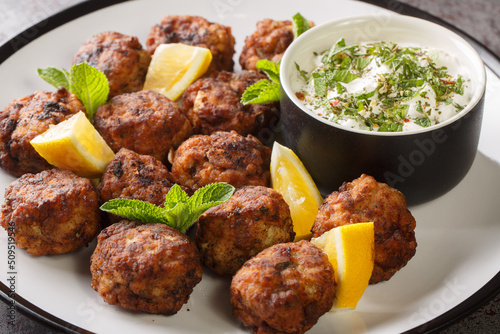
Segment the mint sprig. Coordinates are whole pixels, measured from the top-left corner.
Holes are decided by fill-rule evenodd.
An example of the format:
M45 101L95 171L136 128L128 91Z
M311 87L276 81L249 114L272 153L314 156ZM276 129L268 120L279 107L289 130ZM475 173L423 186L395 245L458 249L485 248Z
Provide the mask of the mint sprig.
M59 69L52 67L37 70L39 76L44 80L57 88L64 87L69 91L78 97L85 107L88 119L92 122L95 113L98 107L107 101L109 93L109 83L107 78L103 72L85 63L80 63L72 66L69 72L64 69Z
M263 79L248 87L243 94L240 101L243 105L254 104L260 104L272 102L276 102L280 100L280 74L279 76L280 60L276 63L266 59L261 59L256 64L256 68L266 73L269 79ZM299 12L292 17L292 28L295 39L304 32L311 28L308 22Z
M100 207L103 211L122 216L129 219L139 220L145 223L162 223L178 230L183 233L207 210L212 207L224 203L233 195L235 188L227 183L213 183L199 189L190 197L186 193L179 185L175 184L167 194L163 207L157 206L151 203L139 200L129 199L114 199L105 203Z

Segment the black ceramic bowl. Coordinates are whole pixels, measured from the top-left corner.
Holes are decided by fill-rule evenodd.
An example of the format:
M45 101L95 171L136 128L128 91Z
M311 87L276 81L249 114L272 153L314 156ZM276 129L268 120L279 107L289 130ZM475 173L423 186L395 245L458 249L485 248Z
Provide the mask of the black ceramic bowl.
M394 14L373 15L336 20L314 27L295 40L287 50L282 60L280 74L282 89L281 105L283 138L284 144L296 152L315 181L321 193L325 196L336 190L344 181L351 181L365 173L401 191L406 197L409 205L419 204L436 198L446 193L458 184L468 172L476 155L481 126L486 79L484 64L472 46L457 34L443 27L425 20ZM421 130L395 133L367 131L347 128L331 122L308 110L295 94L299 90L300 80L296 64L303 70L310 71L315 67L312 61L313 52L322 52L331 48L340 38L344 38L348 44L360 42L387 41L440 49L457 58L470 80L469 86L472 90L470 103L458 114L444 122Z

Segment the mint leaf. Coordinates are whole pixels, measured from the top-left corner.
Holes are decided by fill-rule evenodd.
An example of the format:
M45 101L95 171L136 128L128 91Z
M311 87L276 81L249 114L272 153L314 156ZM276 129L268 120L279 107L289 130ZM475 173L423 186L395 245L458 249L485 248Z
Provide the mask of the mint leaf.
M163 208L144 201L127 199L114 199L107 202L101 206L101 210L125 217L129 219L140 220L145 223L163 223L184 233L207 209L225 202L233 195L235 188L227 183L213 183L197 190L190 198L181 187L176 184L170 190L167 194Z
M269 80L263 79L248 87L243 94L241 98L241 103L245 105L250 104L257 104L271 102L275 102L280 100L280 86L278 83L272 82Z
M71 67L69 79L71 92L78 96L78 97L84 105L86 109L88 118L92 120L94 114L99 106L107 102L109 91L109 84L107 78L104 73L91 66L86 63L80 63Z
M199 218L203 212L214 206L219 205L227 201L231 197L234 192L234 187L228 184L224 183L219 183L217 184L209 184L195 192L189 199L188 202L191 209L191 213L186 223L190 225Z
M64 69L59 69L51 67L37 70L39 76L44 80L57 88L63 86L78 97L85 107L88 119L92 122L94 114L99 106L107 102L109 91L109 83L107 78L104 73L86 63L82 63L72 66L69 72Z
M278 84L280 83L279 68L280 70L280 61L277 63L271 61L266 59L262 59L258 61L257 60L256 67L257 69L262 71L266 73L269 78L274 82Z
M38 75L44 80L56 88L63 87L69 90L70 88L69 81L68 76L69 78L69 74L65 69L60 70L53 67L49 67L44 69L37 69Z
M299 13L296 13L292 18L292 25L293 29L294 39L296 38L306 31L311 28L308 21Z
M301 76L306 82L308 81L307 72L303 70L302 71L298 63L295 62L295 65L297 70Z
M330 73L332 73L330 78L328 79L338 82L349 83L355 79L360 77L359 76L353 73L348 70L335 70Z
M159 223L167 223L163 213L163 209L148 202L132 199L125 199L119 198L117 199L113 199L103 204L100 208L101 210L117 215L123 216L130 219L139 220L144 222Z
M166 196L164 207L167 209L171 209L175 207L178 203L185 203L188 201L189 197L187 194L179 185L175 184L169 191Z

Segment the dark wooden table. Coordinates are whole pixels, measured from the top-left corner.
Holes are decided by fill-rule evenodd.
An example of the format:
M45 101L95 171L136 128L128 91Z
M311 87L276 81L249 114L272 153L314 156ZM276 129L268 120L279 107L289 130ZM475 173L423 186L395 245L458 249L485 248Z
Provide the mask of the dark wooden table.
M498 0L399 0L402 2L417 7L458 27L476 39L496 54L500 55L500 7ZM0 45L4 43L17 34L37 23L43 24L43 20L55 13L85 0L0 0ZM492 300L471 314L441 332L446 334L457 333L500 333L500 295L492 296ZM44 324L41 324L20 313L16 315L16 323L14 327L7 325L7 317L8 309L5 303L0 302L0 333L24 333L51 334L60 332Z

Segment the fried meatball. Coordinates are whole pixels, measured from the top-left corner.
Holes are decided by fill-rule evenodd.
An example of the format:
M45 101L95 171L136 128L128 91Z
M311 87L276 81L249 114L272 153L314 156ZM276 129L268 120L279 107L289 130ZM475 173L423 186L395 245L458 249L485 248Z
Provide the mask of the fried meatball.
M141 154L151 155L164 163L168 161L167 157L170 148L175 148L192 134L192 126L188 119L177 104L158 92L146 90L136 92L124 94L114 97L107 103L100 106L94 116L94 126L113 151L117 152L122 148L127 148Z
M266 59L275 62L279 61L288 47L294 39L292 22L288 20L284 21L277 21L270 19L264 19L264 20L257 22L257 27L255 32L246 38L239 60L240 64L244 70L257 70L256 65L257 61L261 59ZM313 21L308 23L313 26Z
M0 212L0 225L12 234L18 247L25 249L29 253L36 256L60 254L75 251L87 245L98 234L100 227L100 216L98 196L92 182L88 179L80 177L68 170L52 169L35 174L28 173L11 183L5 190L5 199Z
M106 168L97 187L100 198L101 205L112 199L119 198L136 199L149 202L156 205L161 206L164 204L166 195L174 183L172 175L162 163L151 156L147 155L141 155L125 148L120 150L110 162ZM120 218L112 214L107 214L109 223L117 222Z
M152 55L159 44L172 43L178 43L207 48L212 52L212 61L207 71L208 74L217 71L232 71L234 66L233 56L235 52L234 48L235 40L232 34L231 28L217 23L212 23L201 17L197 16L186 16L169 15L162 18L161 22L152 27L149 35L146 41L146 48Z
M404 195L400 192L384 183L377 182L373 177L364 174L352 182L345 183L335 192L328 196L320 208L312 229L313 237L317 237L329 230L339 226L364 222L373 222L375 233L375 262L370 284L374 284L383 281L388 280L412 258L416 251L417 244L414 231L416 224L414 217L408 209Z
M83 43L73 58L73 64L77 64L85 62L103 72L108 79L110 88L109 96L110 98L124 93L128 93L142 90L148 68L151 60L151 56L148 51L144 50L137 37L125 35L114 31L109 31L92 36Z
M47 130L49 126L57 124L69 118L74 114L81 110L86 110L76 95L70 93L64 88L60 88L56 92L42 91L38 91L31 95L14 100L4 109L0 115L0 166L9 173L15 176L20 176L26 173L37 173L53 167L48 162L37 153L30 143L33 138Z
M202 267L196 247L184 234L164 224L141 224L136 222L122 221L105 229L99 234L97 246L91 257L92 286L103 298L106 303L119 306L131 310L159 314L171 315L177 313L188 300L194 288L200 281L202 277Z
M237 188L247 185L264 186L270 186L270 163L271 149L265 146L256 138L251 135L245 137L233 131L229 132L218 131L210 135L196 135L183 142L174 153L171 170L176 182L194 191L208 184L216 182L226 182Z
M336 291L336 285L333 269L326 254L308 241L303 240L295 243L281 243L266 249L245 263L232 279L230 290L230 302L233 308L233 315L255 333L289 333L298 334L306 332L316 323L320 316L329 311L332 307Z
M276 103L255 104L243 105L240 101L244 91L251 85L267 77L265 75L252 71L244 71L236 73L223 71L215 73L209 77L199 79L194 83L188 87L183 96L183 107L194 128L195 133L210 134L216 131L229 131L233 130L243 135L252 134L257 135L257 130L269 123L272 117L278 118L278 107Z
M293 241L295 235L288 205L279 193L271 188L259 186L247 186L237 190L227 202L207 210L198 220L198 227L195 240L202 259L202 263L220 275L231 276L249 259L261 251L275 244Z

